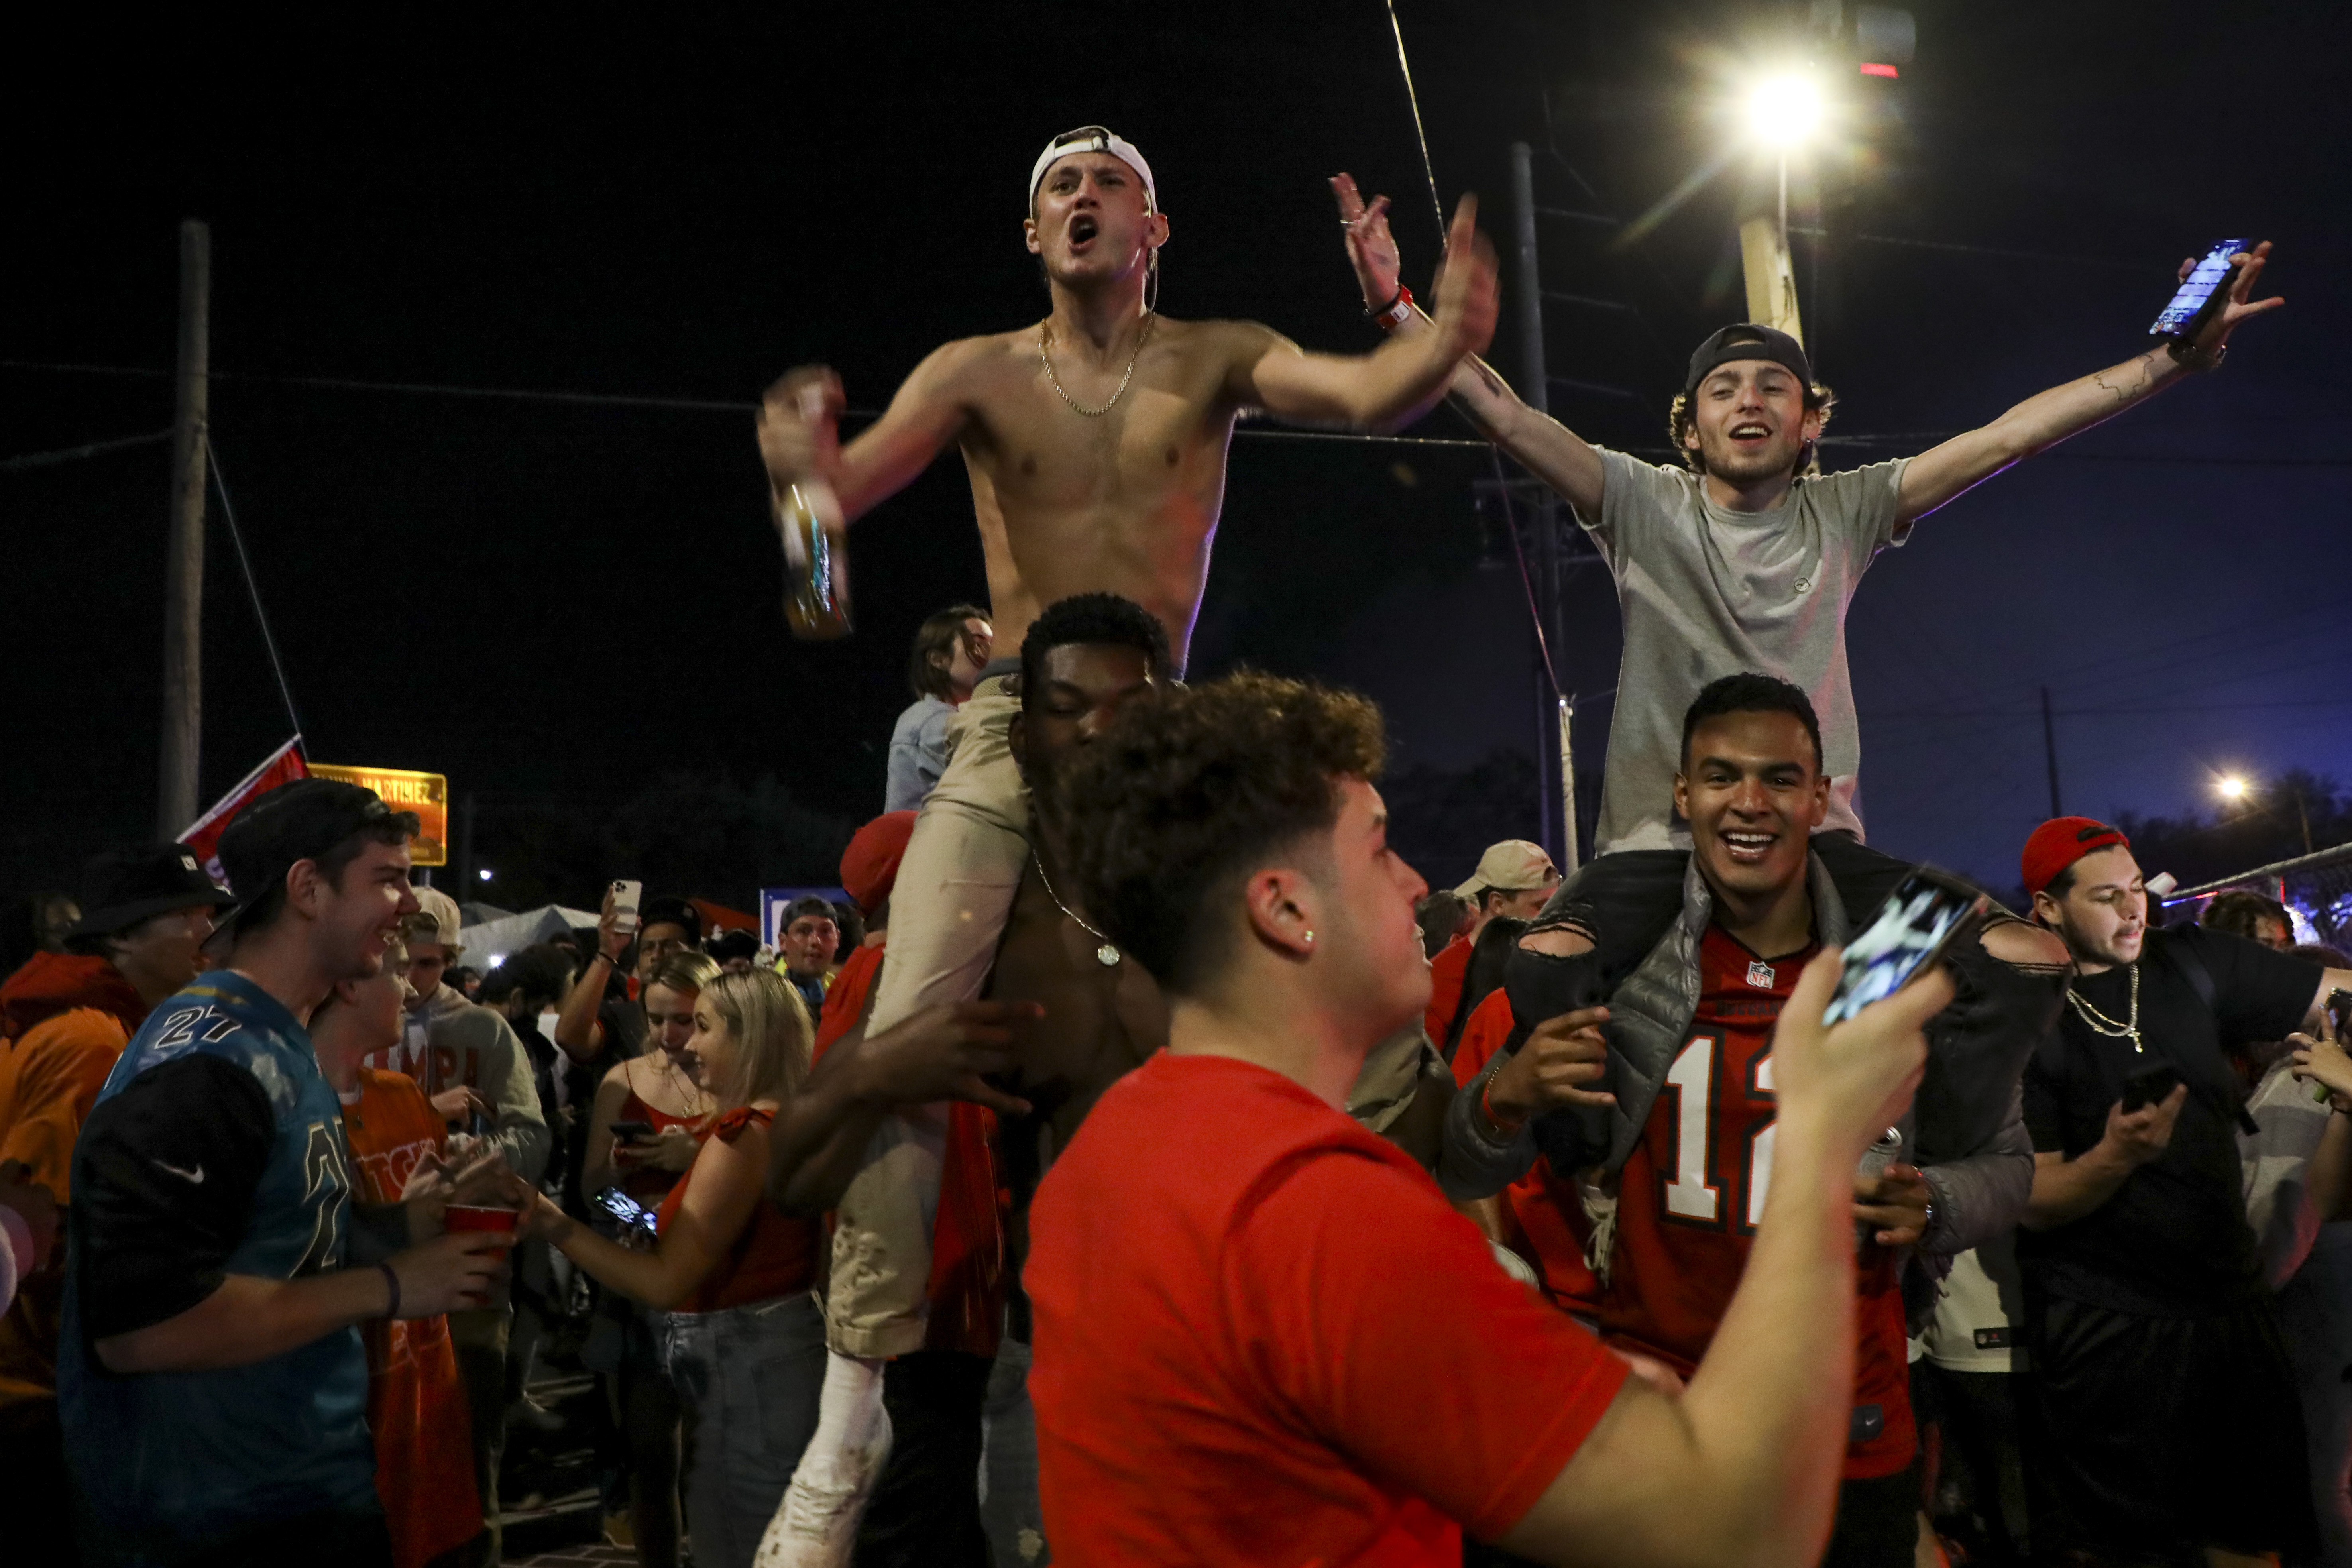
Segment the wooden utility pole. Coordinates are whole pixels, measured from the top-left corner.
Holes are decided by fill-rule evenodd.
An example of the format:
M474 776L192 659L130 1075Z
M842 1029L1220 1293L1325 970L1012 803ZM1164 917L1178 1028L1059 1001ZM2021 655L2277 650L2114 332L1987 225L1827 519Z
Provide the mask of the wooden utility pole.
M180 295L177 380L173 448L173 493L167 552L161 717L161 761L157 837L172 840L196 819L201 726L201 646L208 397L209 227L204 221L189 219L180 228Z

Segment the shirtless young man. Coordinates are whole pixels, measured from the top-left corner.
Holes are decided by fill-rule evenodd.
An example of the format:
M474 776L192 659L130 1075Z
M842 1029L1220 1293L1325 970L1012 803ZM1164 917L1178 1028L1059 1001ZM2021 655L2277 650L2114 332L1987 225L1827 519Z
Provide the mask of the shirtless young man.
M1208 568L1233 424L1248 408L1304 423L1390 428L1412 419L1440 395L1463 356L1484 349L1496 320L1494 267L1466 198L1454 222L1433 330L1356 358L1310 353L1255 322L1169 321L1150 310L1146 292L1170 227L1144 158L1126 141L1093 125L1055 139L1032 168L1024 235L1045 270L1053 309L1039 324L945 344L918 366L875 425L844 447L834 435L842 388L823 368L797 370L772 388L760 421L761 448L776 491L815 478L830 482L850 521L872 510L953 444L967 464L987 566L992 622L1001 639L1016 645L1042 605L1082 592L1111 591L1141 604L1163 623L1181 669ZM941 1119L919 1114L892 1119L840 1205L828 1314L829 1367L824 1412L783 1510L789 1534L827 1563L847 1549L845 1529L887 1446L879 1404L878 1360L920 1347ZM976 995L1028 858L1025 798L1004 737L1017 703L993 664L951 729L950 764L918 822L897 886L891 950L869 1026L877 1035L928 1003ZM803 416L803 392L821 392L822 415Z
M1683 712L1706 682L1746 669L1773 674L1805 689L1820 716L1832 794L1824 832L1862 836L1855 799L1861 743L1845 656L1844 611L1875 552L1906 542L1913 523L2001 470L2134 406L2192 374L2219 366L2231 334L2247 320L2284 305L2283 299L2249 300L2272 248L2266 240L2241 256L2232 286L2188 341L2152 345L2123 363L2028 398L1990 422L1916 456L1820 478L1811 464L1830 402L1792 337L1748 323L1721 330L1698 347L1669 423L1687 466L1660 466L1595 447L1520 400L1486 364L1465 361L1450 387L1457 409L1570 503L1618 581L1625 645L1612 726L1595 851L1687 849L1690 834L1671 810ZM1349 174L1331 180L1366 305L1396 337L1430 330L1398 287L1398 254L1381 197L1366 206Z

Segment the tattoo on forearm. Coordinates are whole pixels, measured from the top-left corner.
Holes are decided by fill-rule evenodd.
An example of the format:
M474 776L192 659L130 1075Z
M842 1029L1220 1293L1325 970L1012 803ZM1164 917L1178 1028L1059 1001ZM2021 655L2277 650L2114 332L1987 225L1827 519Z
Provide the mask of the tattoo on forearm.
M2144 357L2126 366L2096 374L2093 378L2095 384L2108 395L2118 407L2126 406L2152 390L2155 381L2155 367L2151 359Z
M1490 394L1499 398L1506 395L1507 389L1496 375L1485 363L1473 361L1472 367L1475 374Z

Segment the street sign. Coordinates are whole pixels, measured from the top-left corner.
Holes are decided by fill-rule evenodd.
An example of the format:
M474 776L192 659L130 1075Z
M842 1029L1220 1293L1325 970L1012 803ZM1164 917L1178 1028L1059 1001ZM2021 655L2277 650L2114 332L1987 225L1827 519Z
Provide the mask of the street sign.
M412 863L419 867L439 867L447 864L448 790L446 775L384 768L333 765L312 762L307 768L310 774L346 782L374 791L393 811L415 811L421 826L411 843Z

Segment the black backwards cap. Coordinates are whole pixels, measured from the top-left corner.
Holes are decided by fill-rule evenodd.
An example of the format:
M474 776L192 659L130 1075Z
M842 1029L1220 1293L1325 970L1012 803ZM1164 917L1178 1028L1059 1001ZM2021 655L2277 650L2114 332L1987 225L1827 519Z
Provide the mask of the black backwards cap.
M220 915L209 947L226 946L241 919L252 912L299 860L318 858L352 836L393 815L375 792L338 780L313 776L297 780L268 792L241 810L221 835L215 851L237 902Z
M1682 393L1686 398L1712 371L1727 362L1748 359L1764 359L1782 365L1809 388L1813 383L1809 362L1801 346L1794 337L1779 330L1754 323L1738 323L1722 328L1706 338L1692 354Z

